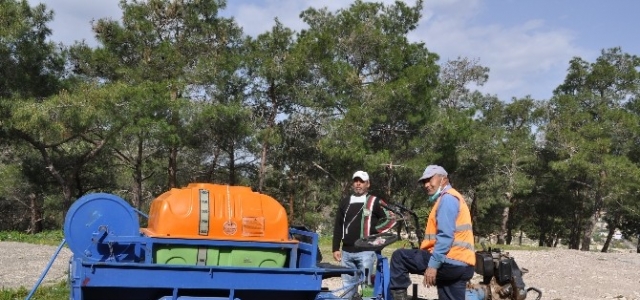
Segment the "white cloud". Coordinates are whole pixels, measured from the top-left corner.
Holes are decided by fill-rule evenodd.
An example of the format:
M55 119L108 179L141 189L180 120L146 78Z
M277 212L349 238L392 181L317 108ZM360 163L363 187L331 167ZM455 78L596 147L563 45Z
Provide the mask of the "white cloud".
M481 90L487 93L496 94L503 99L508 99L513 96L520 97L530 94L537 98L548 98L553 90L563 79L569 60L574 56L591 57L595 54L577 46L575 40L578 34L563 28L554 28L541 19L524 20L512 26L500 24L500 18L493 15L504 12L485 11L486 2L482 0L425 0L422 19L417 30L409 34L410 40L424 42L429 50L439 54L442 62L462 56L474 59L479 59L481 64L491 69L489 81ZM307 26L299 17L300 12L310 7L320 8L325 7L332 11L347 7L353 2L341 0L320 1L314 0L235 0L227 2L227 8L221 13L226 16L233 16L237 23L243 27L245 33L254 36L268 31L273 27L276 16L286 26L294 30L299 31ZM54 41L70 44L77 40L84 39L91 45L95 44L89 21L107 17L118 19L122 16L116 0L89 1L81 0L39 0L57 13L51 26L54 31ZM382 0L386 4L393 4L394 0ZM416 1L405 1L410 5L414 5Z
M233 16L237 23L243 28L243 32L248 35L255 36L269 31L275 24L275 18L277 17L281 23L285 26L295 30L299 30L305 25L298 16L301 11L306 8L302 1L289 0L285 1L265 1L265 3L259 3L247 2L239 4L235 4L229 3L225 11L224 15L228 15Z
M90 21L105 18L120 19L121 15L121 11L118 5L119 1L115 0L88 1L80 0L37 0L31 3L34 5L41 3L45 4L47 8L54 11L54 19L50 26L53 31L53 41L69 45L73 44L73 42L85 39L89 45L96 45L95 39L92 31Z
M491 14L484 11L483 0L437 0L425 1L420 24L417 30L409 34L410 40L425 43L429 50L439 54L442 62L459 57L478 58L481 64L490 68L490 79L480 90L486 93L495 94L504 99L529 95L539 98L548 98L555 87L562 81L567 64L572 57L586 55L587 51L576 46L574 33L566 29L548 27L543 19L524 20L515 26L507 27L495 22L482 22L482 13ZM309 7L326 7L331 11L348 7L349 2L336 0L319 2L311 0L303 1L289 0L283 1L270 0L236 5L229 3L230 12L244 29L246 33L253 36L267 31L273 26L276 15L285 26L298 31L306 26L299 18L299 13ZM384 4L391 4L395 1L389 0ZM411 5L416 3L412 1L404 1Z
M509 27L493 22L483 22L477 21L482 18L482 7L477 0L470 5L465 2L452 0L443 2L452 6L441 5L442 10L429 11L430 18L422 21L418 30L411 35L412 39L424 41L431 52L439 53L442 62L461 56L480 60L480 64L490 68L490 79L480 90L486 93L496 94L504 100L529 95L540 99L550 97L552 91L563 79L563 73L556 70L564 70L573 56L584 56L588 52L575 44L575 34L567 29L559 28L551 28L541 19L524 20L515 26ZM554 77L545 79L545 74ZM460 10L452 9L459 6Z
M233 16L236 21L243 29L245 34L252 36L267 32L273 27L275 18L278 17L279 21L289 28L298 31L307 27L305 23L301 20L299 16L301 12L311 7L318 9L325 8L332 12L349 7L352 2L341 0L327 0L323 1L311 0L266 0L262 1L247 1L237 2L229 1L224 14ZM364 1L367 2L380 2L386 5L394 4L396 0L378 0L376 1ZM404 1L411 5L416 4L411 1ZM458 2L463 0L454 0Z

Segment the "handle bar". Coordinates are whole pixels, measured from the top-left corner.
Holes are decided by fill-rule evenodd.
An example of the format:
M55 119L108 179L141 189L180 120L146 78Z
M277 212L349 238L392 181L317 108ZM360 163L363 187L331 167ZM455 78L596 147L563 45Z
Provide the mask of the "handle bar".
M410 209L400 204L394 203L381 203L382 207L383 207L393 212L398 215L403 215L406 213L410 214L413 219L415 226L415 233L418 240L418 245L420 245L424 238L424 232L420 230L420 223L418 215ZM396 220L405 220L405 218L399 218Z

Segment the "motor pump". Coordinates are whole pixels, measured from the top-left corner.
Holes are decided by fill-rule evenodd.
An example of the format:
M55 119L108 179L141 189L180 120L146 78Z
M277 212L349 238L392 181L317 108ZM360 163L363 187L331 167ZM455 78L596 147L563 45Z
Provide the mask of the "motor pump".
M466 294L466 300L525 300L530 290L538 294L535 300L541 299L541 291L532 287L526 287L522 277L529 270L519 267L512 256L507 252L503 252L499 249L493 249L489 248L490 249L476 252L476 261L475 272L482 276L482 281L478 283L472 283L468 284Z

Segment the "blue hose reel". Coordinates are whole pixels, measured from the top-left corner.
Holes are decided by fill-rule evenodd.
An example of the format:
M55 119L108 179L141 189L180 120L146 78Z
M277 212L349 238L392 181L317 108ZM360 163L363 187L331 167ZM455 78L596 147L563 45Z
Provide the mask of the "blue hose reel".
M126 261L133 260L135 256L134 246L129 244L117 244L101 243L108 235L129 236L140 236L140 227L137 212L124 200L116 195L103 193L88 194L72 204L66 216L64 226L64 236L69 247L75 256L79 256L91 261Z

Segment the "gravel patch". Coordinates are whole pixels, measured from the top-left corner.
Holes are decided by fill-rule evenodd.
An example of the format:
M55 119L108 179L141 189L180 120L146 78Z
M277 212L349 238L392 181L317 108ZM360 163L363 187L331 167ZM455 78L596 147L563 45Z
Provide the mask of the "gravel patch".
M590 252L562 249L531 251L516 250L508 251L515 259L520 268L528 269L528 273L522 276L527 287L535 287L542 291L542 300L596 300L607 299L630 300L640 300L640 253L612 253ZM423 275L411 275L412 282L418 285L418 297L422 299L437 299L437 292L435 288L427 288L422 285ZM324 281L324 285L332 290L342 287L339 278L333 278ZM536 293L530 291L528 299L535 299ZM479 282L479 274L471 281ZM408 294L413 295L411 286L408 290Z
M13 242L0 242L0 289L24 287L28 289L33 288L51 259L55 252L58 246L41 245ZM67 277L69 265L69 260L72 254L70 250L65 247L60 252L49 271L44 278L42 284L49 284L59 282Z

